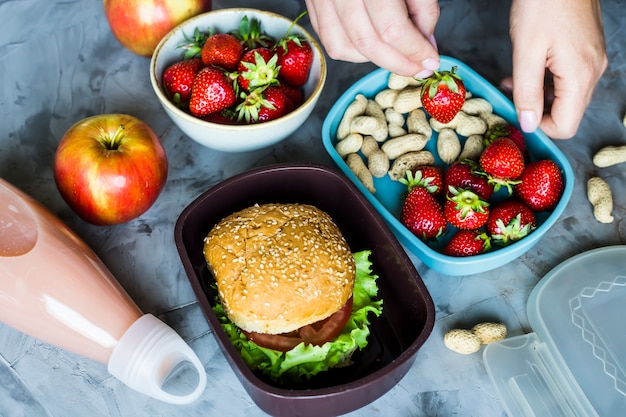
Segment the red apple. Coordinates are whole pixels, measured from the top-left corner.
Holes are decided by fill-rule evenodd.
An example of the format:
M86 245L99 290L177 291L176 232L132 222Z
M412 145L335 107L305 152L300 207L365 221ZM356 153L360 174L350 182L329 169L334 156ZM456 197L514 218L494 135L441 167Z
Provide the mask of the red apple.
M54 178L61 195L70 207L84 220L97 225L108 225L128 222L142 214L153 205L163 188L167 178L168 164L166 154L157 135L148 124L135 117L123 114L101 114L84 119L69 128L58 145L54 160Z
M143 56L150 57L161 39L176 26L189 18L210 10L212 4L211 0L103 0L104 11L110 27L114 35L123 46L134 53Z

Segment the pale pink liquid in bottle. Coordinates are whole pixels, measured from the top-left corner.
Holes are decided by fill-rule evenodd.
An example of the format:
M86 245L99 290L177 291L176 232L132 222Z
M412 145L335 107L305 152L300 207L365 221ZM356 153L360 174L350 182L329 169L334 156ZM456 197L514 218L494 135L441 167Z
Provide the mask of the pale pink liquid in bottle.
M23 195L9 192L4 181L5 188L0 188L0 254L3 258L0 267L0 321L34 337L102 363L107 363L113 349L126 330L143 314L100 260L82 240L76 238L73 232L61 221L38 203Z
M33 337L105 364L109 362L115 349L128 329L144 315L98 257L72 230L40 204L19 190L0 178L0 321ZM195 356L186 345L181 347L174 332L151 315L140 331L131 336L125 347L118 349L116 363L117 377L133 388L158 398L160 394L156 385L149 393L144 389L146 377L159 379L157 385L165 378L163 368L172 367L176 361L188 360L201 368ZM181 397L167 395L161 400L177 403L185 403L195 399L204 387L206 375L199 369L200 385L193 395ZM172 346L173 355L144 360L144 356L154 355L152 345L165 348ZM138 356L141 362L140 369L131 368ZM132 375L125 375L127 367Z

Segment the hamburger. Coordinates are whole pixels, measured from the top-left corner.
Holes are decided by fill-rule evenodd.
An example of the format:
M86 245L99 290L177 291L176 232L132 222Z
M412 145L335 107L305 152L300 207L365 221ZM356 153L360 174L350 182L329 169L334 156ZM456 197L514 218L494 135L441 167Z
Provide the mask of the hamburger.
M369 333L368 313L382 314L382 300L376 300L377 289L369 260L370 251L352 252L341 232L328 214L312 205L271 203L251 206L228 216L215 225L204 239L204 255L209 269L215 278L218 298L214 309L230 339L250 368L265 374L275 381L298 381L329 369L349 364L351 355L366 346Z

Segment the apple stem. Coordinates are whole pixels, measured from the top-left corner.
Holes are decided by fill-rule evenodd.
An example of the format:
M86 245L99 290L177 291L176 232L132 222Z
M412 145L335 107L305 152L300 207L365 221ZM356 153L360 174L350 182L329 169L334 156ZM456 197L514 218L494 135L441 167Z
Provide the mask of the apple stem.
M103 142L108 150L118 150L120 143L123 138L123 135L125 128L124 124L121 123L118 127L115 132L112 136L108 134L102 129Z

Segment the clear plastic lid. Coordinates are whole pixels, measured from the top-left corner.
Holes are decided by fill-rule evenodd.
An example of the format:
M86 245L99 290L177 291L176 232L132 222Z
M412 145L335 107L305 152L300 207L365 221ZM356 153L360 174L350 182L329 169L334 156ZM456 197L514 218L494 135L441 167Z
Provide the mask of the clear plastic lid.
M528 301L528 319L535 333L506 339L489 345L484 349L484 359L488 374L496 387L511 417L524 416L545 417L566 416L579 417L592 416L609 417L626 415L626 246L613 246L589 251L567 260L548 273L532 291Z
M152 315L146 313L136 321L124 334L115 348L108 363L108 371L122 382L137 391L162 401L174 404L187 404L193 402L204 392L206 385L206 373L200 361L193 351L176 332L164 323Z

